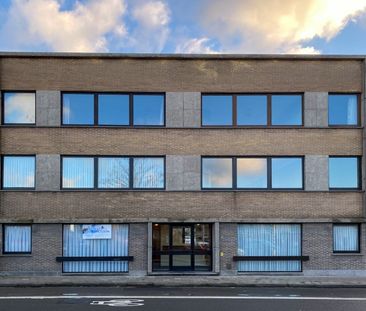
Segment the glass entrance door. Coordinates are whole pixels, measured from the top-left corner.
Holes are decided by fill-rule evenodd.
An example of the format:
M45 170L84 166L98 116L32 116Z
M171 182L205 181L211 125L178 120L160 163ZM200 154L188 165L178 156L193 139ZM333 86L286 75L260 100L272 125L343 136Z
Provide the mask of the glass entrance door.
M153 224L153 271L159 271L163 270L170 271L210 271L212 266L211 225L209 224Z

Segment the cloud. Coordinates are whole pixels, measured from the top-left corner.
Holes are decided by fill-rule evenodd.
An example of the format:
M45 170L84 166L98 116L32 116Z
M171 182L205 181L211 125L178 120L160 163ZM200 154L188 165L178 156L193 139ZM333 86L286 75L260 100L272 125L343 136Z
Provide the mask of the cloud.
M4 118L6 123L35 123L35 93L8 93L5 98L5 114Z
M209 187L213 186L214 187L223 188L232 187L232 159L204 159L204 164L203 185Z
M237 167L238 175L252 175L257 176L267 172L267 161L266 159L254 158L242 158L237 160Z
M307 41L317 37L330 40L342 30L350 20L362 14L366 7L366 0L301 0L297 1L289 0L264 0L260 1L254 0L205 0L201 16L201 24L210 36L217 37L226 51L241 53L245 52L258 53L289 53L319 53L314 47L305 45Z
M37 47L42 46L51 51L84 52L108 51L108 41L107 36L114 36L121 37L126 35L126 30L122 20L126 10L126 6L124 0L89 0L84 3L76 2L71 10L61 10L62 0L14 0L10 6L6 21L0 35L0 40L12 49L22 47L28 48L33 46Z
M209 44L210 40L211 39L204 37L202 38L195 38L187 40L185 40L179 44L177 46L175 52L177 53L198 54L214 54L219 53L218 51L214 50L213 46Z

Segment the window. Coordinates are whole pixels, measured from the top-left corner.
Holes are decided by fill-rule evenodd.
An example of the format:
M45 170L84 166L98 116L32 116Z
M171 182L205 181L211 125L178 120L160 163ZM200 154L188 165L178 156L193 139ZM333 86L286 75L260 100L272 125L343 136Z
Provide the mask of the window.
M360 228L358 224L333 224L333 252L338 253L356 253L360 252L360 237L359 230Z
M165 98L164 94L133 94L111 93L72 93L66 92L62 94L63 102L62 125L90 125L113 126L165 126Z
M295 224L240 224L238 227L238 256L253 257L257 257L252 260L243 260L238 262L238 272L294 272L301 271L301 261L291 257L297 257L301 256L301 225ZM276 256L289 257L277 260L269 257L278 257Z
M272 188L277 189L303 189L303 162L302 158L298 157L282 157L280 158L272 158L271 164L272 170Z
M221 158L209 157L202 157L202 189L293 189L303 189L303 157L225 157Z
M98 157L80 157L64 156L62 159L62 188L65 189L153 189L165 189L165 157L108 157L104 156Z
M62 110L63 120L63 124L68 125L94 125L94 95L89 93L63 93L63 105Z
M202 126L232 126L236 127L245 126L303 126L303 94L229 94L225 95L205 94L202 97Z
M3 156L3 168L2 170L3 174L2 185L4 189L9 188L19 188L34 189L35 185L35 156Z
M347 125L354 126L358 125L359 121L359 117L358 113L359 107L359 95L355 94L330 94L328 97L328 117L329 125Z
M220 126L227 125L233 125L232 104L232 96L230 95L227 96L223 95L203 95L202 98L202 125Z
M3 92L3 124L35 124L35 92Z
M329 189L356 189L360 188L360 174L359 176L360 168L360 162L359 157L329 157Z
M271 111L272 121L271 120L272 125L302 125L302 95L272 95Z
M142 125L163 126L165 122L164 109L164 95L155 95L150 94L146 95L133 95L133 125Z
M3 253L31 253L31 225L4 225L4 232L3 230L4 238L4 244Z
M129 95L113 94L98 94L98 125L129 125Z
M128 225L122 224L72 224L63 226L63 257L76 257L81 260L63 261L63 272L73 273L108 272L128 272L128 261L115 258L128 256ZM102 260L95 260L89 257L106 257Z
M233 162L232 158L202 158L202 188L233 188Z

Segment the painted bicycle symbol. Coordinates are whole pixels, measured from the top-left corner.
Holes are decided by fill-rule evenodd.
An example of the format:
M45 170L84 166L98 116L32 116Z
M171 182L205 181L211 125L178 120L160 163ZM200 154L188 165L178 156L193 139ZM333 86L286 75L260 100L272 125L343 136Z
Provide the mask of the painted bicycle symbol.
M144 300L140 299L114 299L116 300L102 301L93 301L89 304L92 305L99 305L117 307L126 307L139 306L143 306L144 304Z

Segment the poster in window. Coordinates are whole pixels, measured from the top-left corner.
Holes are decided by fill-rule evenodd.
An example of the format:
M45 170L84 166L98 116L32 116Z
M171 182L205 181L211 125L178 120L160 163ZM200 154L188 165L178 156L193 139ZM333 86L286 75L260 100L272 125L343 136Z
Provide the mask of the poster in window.
M112 233L112 225L106 224L90 224L86 225L82 225L82 239L111 239Z

